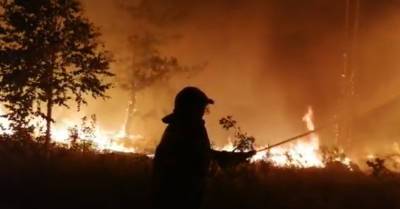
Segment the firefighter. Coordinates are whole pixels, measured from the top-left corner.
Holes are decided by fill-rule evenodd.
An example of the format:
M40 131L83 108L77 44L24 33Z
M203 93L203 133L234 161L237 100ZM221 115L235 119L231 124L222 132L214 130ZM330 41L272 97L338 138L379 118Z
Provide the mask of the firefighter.
M153 201L155 209L168 208L175 208L196 209L200 207L202 199L211 160L224 161L228 158L241 159L247 159L256 153L254 151L242 153L225 152L213 150L210 145L210 143L204 123L203 117L209 104L214 104L214 101L206 96L206 94L196 87L186 87L179 92L175 98L175 104L173 112L162 119L167 125L160 142L156 149L154 160L154 166L153 175L154 179L153 192Z

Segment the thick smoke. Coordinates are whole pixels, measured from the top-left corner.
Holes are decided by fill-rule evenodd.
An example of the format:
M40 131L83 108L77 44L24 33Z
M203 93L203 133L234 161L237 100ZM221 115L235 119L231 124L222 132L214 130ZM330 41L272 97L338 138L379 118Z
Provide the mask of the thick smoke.
M177 76L169 81L167 85L157 85L142 92L138 99L139 104L138 109L147 117L139 118L136 124L138 131L146 135L150 141L157 141L164 127L159 118L171 111L174 94L186 85L194 85L203 89L216 103L207 117L207 126L214 143L223 144L227 142L227 135L218 125L218 118L231 113L242 125L244 129L255 136L259 144L271 143L306 130L301 118L310 104L315 110L317 126L325 123L333 117L337 111L342 89L341 78L344 64L343 57L347 45L345 21L346 0L335 1L303 0L207 0L197 1L175 0L84 0L86 13L101 29L106 46L115 54L116 62L113 66L118 78L123 78L131 56L127 38L147 30L168 37L160 50L167 55L176 56L184 64L193 65L207 63L204 70L189 77ZM355 110L363 112L385 103L396 96L400 90L399 77L400 36L398 36L400 23L400 1L390 1L362 0L360 5L359 28L355 41L356 45L354 62L357 67L355 78ZM387 105L384 110L373 113L356 122L354 133L354 147L358 147L359 152L369 151L381 144L390 144L399 139L400 134L395 127L399 121L400 108L396 105ZM89 106L87 111L97 113L101 125L113 130L119 129L123 125L128 93L117 87L110 93L111 99L106 101L95 101ZM334 128L321 132L323 143L334 143Z

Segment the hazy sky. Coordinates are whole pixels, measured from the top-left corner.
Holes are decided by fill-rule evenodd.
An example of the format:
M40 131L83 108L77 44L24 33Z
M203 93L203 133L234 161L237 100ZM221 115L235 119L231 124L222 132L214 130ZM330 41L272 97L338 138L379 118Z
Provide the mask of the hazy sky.
M162 116L170 111L174 94L185 85L195 85L200 87L216 100L216 104L211 110L212 114L206 118L210 134L216 143L226 142L225 132L218 126L218 119L228 114L233 114L247 131L257 137L260 144L284 138L305 130L305 126L300 119L310 104L315 111L318 126L333 117L337 110L343 85L341 77L344 64L343 54L346 49L346 31L345 22L346 0L206 0L198 1L176 0L83 0L87 16L102 30L104 43L115 55L117 62L112 66L119 78L123 78L129 62L130 49L127 41L129 36L147 31L151 31L166 37L167 43L160 48L164 54L176 56L182 63L189 65L207 63L204 70L189 78L173 78L168 86L147 91L140 95L138 109L149 116L145 122L138 121L141 130L151 130L151 136L156 139L164 127L159 120ZM400 93L399 77L400 37L400 1L390 0L361 0L358 32L355 41L355 74L356 110L363 111L384 103ZM362 122L368 130L357 128L364 138L355 137L357 141L374 142L377 134L391 142L399 140L400 134L394 127L399 124L400 109L398 105L392 105L379 113L379 122L376 116L366 117ZM127 93L116 87L111 93L112 99L105 102L99 101L90 106L90 112L103 112L98 116L100 123L115 130L122 125L127 101ZM331 141L333 130L329 130L322 140ZM104 108L113 109L113 111L103 113Z

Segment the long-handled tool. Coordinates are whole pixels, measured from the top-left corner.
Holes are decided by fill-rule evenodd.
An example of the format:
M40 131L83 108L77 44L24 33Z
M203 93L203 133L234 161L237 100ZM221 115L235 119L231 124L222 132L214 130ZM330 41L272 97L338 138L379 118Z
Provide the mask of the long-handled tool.
M258 150L255 151L257 152L264 151L281 145L298 139L306 136L319 131L325 128L326 128L326 126L324 127L320 127L310 131L300 134L290 138L269 146L262 148Z

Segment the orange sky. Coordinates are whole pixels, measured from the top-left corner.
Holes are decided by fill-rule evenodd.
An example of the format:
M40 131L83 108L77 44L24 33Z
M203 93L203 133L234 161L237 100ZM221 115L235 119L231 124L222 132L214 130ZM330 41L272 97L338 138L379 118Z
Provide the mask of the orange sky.
M146 91L139 95L139 110L150 116L144 121L137 121L138 130L147 131L149 136L156 140L164 127L159 118L170 111L174 94L185 85L195 85L204 89L216 102L211 115L207 117L208 128L212 139L217 143L224 143L226 134L218 125L218 119L228 114L233 114L247 131L257 137L259 143L270 143L306 130L301 118L309 105L313 106L316 115L317 125L325 122L335 114L341 90L340 75L343 70L343 52L345 48L345 0L322 1L318 0L248 0L210 0L196 1L172 0L147 0L141 9L133 11L132 6L139 5L140 0L84 0L87 16L101 29L106 46L114 53L117 62L112 66L119 78L123 78L126 67L129 63L130 50L127 41L129 36L147 31L153 31L171 38L161 49L164 54L178 57L182 63L192 65L208 63L203 71L190 78L173 78L167 86ZM400 23L400 3L393 1L362 0L360 14L360 28L356 39L359 47L357 51L356 98L357 110L364 111L387 101L400 93L399 74L400 36L398 36ZM399 123L400 109L396 104L390 106L376 116L367 117L358 125L356 141L375 146L378 137L389 142L399 141L400 133L395 127ZM89 106L88 111L97 113L101 124L112 129L118 129L123 123L128 94L117 87L110 92L112 99L105 101L96 101ZM331 142L333 130L327 130L322 140ZM375 127L367 130L358 127Z

